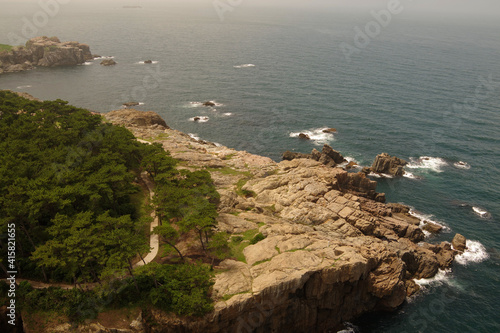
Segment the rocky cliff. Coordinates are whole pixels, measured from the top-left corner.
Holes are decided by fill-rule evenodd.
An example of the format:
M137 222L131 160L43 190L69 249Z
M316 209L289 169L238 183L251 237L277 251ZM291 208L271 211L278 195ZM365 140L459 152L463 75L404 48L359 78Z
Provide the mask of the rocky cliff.
M48 67L61 66L67 66L81 64L88 60L94 59L88 45L72 41L68 42L62 42L56 37L47 37L43 36L30 39L25 46L14 47L11 51L0 53L0 74L6 72L15 72L33 69L36 66Z
M222 261L218 267L212 295L216 303L214 311L202 318L180 318L154 310L144 311L143 320L148 332L324 332L340 327L342 323L366 312L378 310L393 310L419 289L413 279L433 277L440 268L450 267L456 252L448 242L435 245L425 243L419 220L409 215L407 207L396 204L386 204L376 200L375 183L361 174L354 174L306 156L277 163L268 158L194 139L185 134L158 124L157 115L133 110L111 112L106 117L111 121L126 126L140 139L159 142L187 168L207 168L211 173L221 197L218 222L219 229L231 233L234 237L250 231L260 232L266 238L244 248L242 260L229 259Z

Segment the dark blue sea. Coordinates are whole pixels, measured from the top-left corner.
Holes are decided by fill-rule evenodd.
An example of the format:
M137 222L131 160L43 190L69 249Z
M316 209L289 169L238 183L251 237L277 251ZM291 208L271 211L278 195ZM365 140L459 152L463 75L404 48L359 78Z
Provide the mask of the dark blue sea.
M101 112L119 109L123 102L140 101L139 109L157 111L172 127L209 141L279 160L283 150L308 152L327 143L362 166L369 166L377 154L385 152L410 161L408 176L401 178L378 178L378 192L385 192L389 201L410 205L416 214L446 226L442 234L428 238L429 242L450 241L457 232L467 237L469 250L455 262L451 270L442 272L433 280L419 281L424 291L391 315L368 315L353 322L362 332L500 332L500 32L499 5L493 0L488 14L454 11L426 12L414 2L401 1L403 10L378 23L370 11L387 10L387 2L375 2L360 8L335 6L319 1L268 4L260 6L244 1L155 2L149 1L59 1L57 8L48 14L37 1L19 1L5 0L0 11L0 43L6 44L40 35L57 36L62 40L75 40L89 44L93 53L113 58L118 64L113 67L99 66L100 60L69 68L41 68L28 72L0 75L0 88L26 92L42 99L64 99L74 105ZM311 141L303 141L296 137L300 132L309 133ZM337 134L324 134L321 128L336 127ZM204 123L191 121L194 116L209 117ZM204 101L215 101L214 108L201 106ZM124 5L139 5L143 8L123 8ZM145 60L153 60L153 65L141 64ZM214 8L221 3L227 7Z

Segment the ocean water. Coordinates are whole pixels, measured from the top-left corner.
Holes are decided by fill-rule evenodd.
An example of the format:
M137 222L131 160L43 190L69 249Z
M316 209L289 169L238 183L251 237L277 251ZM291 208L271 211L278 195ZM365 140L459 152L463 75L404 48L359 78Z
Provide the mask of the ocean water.
M360 10L322 6L258 7L245 4L236 5L220 19L210 0L195 6L172 1L167 4L142 1L116 1L90 5L75 1L60 6L57 14L40 23L33 35L47 35L88 43L94 54L114 57L118 65L104 68L98 59L81 66L62 68L41 68L28 72L0 75L0 88L27 92L41 99L62 99L78 106L102 112L118 109L122 103L132 101L142 102L138 109L157 111L170 126L210 141L280 160L281 153L286 150L307 152L326 143L363 166L370 165L376 155L385 152L410 161L409 178L378 178L378 192L385 192L389 202L401 202L413 207L415 214L447 226L443 233L429 238L430 242L450 241L456 232L467 236L470 250L448 270L431 281L419 281L425 290L394 313L368 315L353 322L363 332L500 332L500 133L500 20L463 15L427 15L412 11L409 4L348 60L340 47L346 43L354 47L355 27L363 29L372 19L370 11L384 8L375 6ZM22 27L43 9L36 2L6 1L0 14L0 43L9 44L14 36L27 37ZM301 132L308 132L314 140L302 141L295 136ZM334 127L339 131L332 136L321 132L324 127ZM123 9L122 5L141 4L142 9ZM212 108L200 105L209 99L217 104ZM140 64L149 58L154 64ZM203 121L193 122L198 115Z

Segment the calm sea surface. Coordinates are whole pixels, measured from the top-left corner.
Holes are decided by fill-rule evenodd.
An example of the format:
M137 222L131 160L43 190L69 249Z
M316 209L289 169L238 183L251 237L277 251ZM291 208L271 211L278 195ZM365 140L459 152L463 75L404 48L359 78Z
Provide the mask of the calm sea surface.
M373 19L367 11L346 11L330 9L253 8L243 5L226 14L222 23L209 0L201 7L141 3L142 9L123 9L120 1L90 6L74 1L60 7L59 13L37 28L36 35L58 36L62 40L75 40L89 44L94 54L113 57L118 64L113 67L100 67L99 60L71 68L41 68L29 72L0 75L0 88L27 92L41 99L64 99L74 105L102 112L118 109L122 103L132 101L144 103L139 109L157 111L170 126L204 139L278 160L284 150L308 152L327 143L361 165L370 165L376 155L383 151L410 161L410 176L399 179L379 178L378 192L386 192L388 200L413 206L416 213L447 227L440 236L428 238L430 242L450 241L456 232L466 235L470 250L447 272L442 272L433 281L421 281L425 291L393 314L365 316L354 323L363 332L500 332L500 105L500 23L493 20L413 15L408 7L347 60L340 46L348 44L354 48L355 26L362 28ZM23 16L29 21L41 8L35 3L7 2L0 13L0 43L8 44L14 33L22 38ZM335 127L339 132L333 136L321 133L323 127ZM308 132L314 140L302 141L295 137L300 132ZM216 101L216 108L202 107L199 102ZM209 117L207 122L191 122L194 116ZM149 59L155 62L149 66L139 63Z

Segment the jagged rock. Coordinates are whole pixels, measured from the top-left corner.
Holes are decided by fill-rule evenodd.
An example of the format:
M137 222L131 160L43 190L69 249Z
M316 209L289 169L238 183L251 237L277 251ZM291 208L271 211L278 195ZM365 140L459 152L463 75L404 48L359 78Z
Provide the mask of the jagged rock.
M310 158L310 154L305 154L296 152L286 151L285 151L282 156L282 159L285 160L291 161L291 160L299 158Z
M396 157L391 156L386 153L381 154L377 155L371 167L371 171L377 173L381 173L388 174L396 176L401 176L405 173L403 167L408 163L403 160Z
M329 157L337 164L343 163L345 160L344 158L339 152L335 150L330 146L326 144L323 146L322 153L322 154L327 156Z
M466 247L466 238L462 235L457 233L454 237L452 241L453 248L461 252L465 251Z
M202 104L204 106L210 107L214 107L217 105L213 102L211 101L207 101Z
M335 133L338 131L334 128L328 128L326 129L325 129L321 132L326 133Z
M146 60L145 59L144 64L152 64L152 60Z
M338 185L340 190L354 192L355 194L375 200L377 197L377 201L381 202L385 202L385 195L378 195L375 191L378 182L368 179L365 174L361 172L355 173L350 173L344 172L336 175Z
M436 234L440 232L443 228L443 227L435 223L430 222L428 221L424 221L424 224L422 228L423 229L431 233Z
M310 140L310 136L307 134L303 133L299 133L298 137L299 139Z
M112 66L118 64L112 59L103 59L105 60L101 61L100 65L107 66Z
M358 164L356 162L352 161L348 163L345 167L346 170L349 170L355 168Z
M123 110L116 110L105 114L105 118L109 121L115 124L130 126L147 127L157 125L164 129L169 128L165 122L157 113L150 111L141 111L133 109L127 109Z

